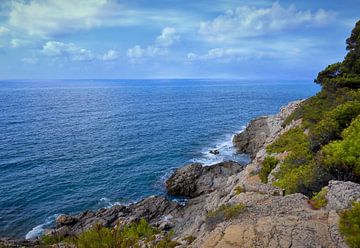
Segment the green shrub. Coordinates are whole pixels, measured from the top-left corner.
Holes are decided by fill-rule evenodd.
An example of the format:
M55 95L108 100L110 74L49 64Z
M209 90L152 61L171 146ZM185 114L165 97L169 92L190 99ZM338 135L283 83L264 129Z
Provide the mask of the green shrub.
M324 166L329 169L331 173L337 177L348 179L360 179L360 115L357 118L353 120L350 126L342 132L343 140L339 141L334 141L327 145L322 148L322 152L321 161Z
M340 222L339 224L340 232L343 236L348 245L353 248L357 248L360 247L360 202L358 202L353 204L352 208L343 212L340 216Z
M324 119L319 122L315 127L310 129L310 139L311 149L317 151L321 146L326 144L335 139L339 139L341 135L341 131L348 126L355 117L360 114L360 102L356 101L350 101L340 105L327 113L324 118Z
M245 192L247 191L243 188L245 187L243 187L239 185L235 187L234 190L236 195L238 195L244 192Z
M262 166L260 170L259 175L260 178L263 183L267 183L268 181L268 176L274 168L275 168L279 161L274 157L272 156L267 156L264 160L262 164Z
M299 192L308 195L312 190L313 186L316 182L316 179L314 171L314 166L311 162L310 164L305 164L291 169L287 168L281 168L287 165L282 163L279 174L275 175L278 180L272 184L283 189L284 189L286 194L290 194Z
M325 206L326 206L327 202L326 195L328 192L327 188L323 188L322 190L315 194L314 195L309 202L314 209L319 209Z
M161 240L156 240L155 235L160 233L159 230L153 227L146 222L147 221L143 219L136 223L129 224L122 227L108 228L104 227L99 224L95 225L92 229L86 231L75 237L71 237L64 239L60 239L47 236L42 237L41 245L50 245L63 242L74 244L78 248L115 248L140 247L140 243L146 244L146 247L169 248L175 247L179 245L179 243L171 239L172 233L165 234Z
M246 207L242 204L237 204L233 205L222 205L217 209L213 211L209 211L207 215L206 222L210 227L212 227L221 222L224 221L233 219L239 216L244 211Z
M287 151L294 151L300 149L304 149L308 150L309 144L308 138L304 133L302 128L298 127L291 129L285 133L280 136L277 140L266 148L268 154L275 153L281 153Z

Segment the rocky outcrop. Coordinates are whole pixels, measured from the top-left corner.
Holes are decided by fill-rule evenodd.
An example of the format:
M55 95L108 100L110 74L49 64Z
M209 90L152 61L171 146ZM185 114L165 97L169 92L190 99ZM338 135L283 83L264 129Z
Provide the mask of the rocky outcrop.
M360 184L358 184L353 182L345 181L347 182L339 181L332 181L334 180L330 181L327 187L326 186L327 190L326 198L327 202L326 209L331 210L337 210L335 211L346 209L351 207L352 203L356 201L360 201Z
M266 143L270 143L278 136L279 132L283 129L282 125L284 121L295 109L299 107L303 100L298 100L300 101L295 101L282 108L278 114L271 116L264 116L253 119L242 133L236 134L233 138L233 143L238 152L242 153L246 153L250 155L253 160L259 151Z
M246 211L237 218L231 221L224 222L211 231L203 233L196 241L192 247L202 247L206 248L217 247L252 247L300 247L347 247L343 242L340 236L334 236L329 230L329 218L331 217L327 211L319 211L313 210L308 206L306 197L301 194L297 194L289 195L284 197L259 194L254 192L241 194L233 198L230 203L243 203L246 207Z
M166 187L169 194L188 197L194 197L198 196L202 194L209 193L213 191L222 187L228 177L232 175L240 172L243 168L240 164L230 161L219 163L214 165L205 167L198 163L193 163L178 169L174 172L166 182Z
M59 216L56 221L56 228L47 232L47 235L58 236L65 236L76 235L91 228L96 224L100 224L106 227L111 227L128 223L139 220L142 218L146 219L152 225L163 228L167 228L172 225L170 221L172 215L178 211L180 205L163 197L157 196L151 196L135 204L128 206L117 205L108 209L104 208L97 211L86 211L74 216L64 215Z

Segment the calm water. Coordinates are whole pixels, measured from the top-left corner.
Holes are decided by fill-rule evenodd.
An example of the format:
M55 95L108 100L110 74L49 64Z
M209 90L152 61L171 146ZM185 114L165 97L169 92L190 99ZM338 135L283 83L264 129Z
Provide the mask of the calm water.
M244 161L245 157L234 155L230 140L232 135L241 130L251 118L260 115L276 113L280 107L290 101L311 96L320 89L311 82L257 82L192 80L82 80L80 81L0 81L0 236L32 237L52 223L58 213L77 213L86 209L95 209L108 206L117 202L128 203L153 194L164 194L163 182L165 177L175 168L193 161L199 161L208 164L227 159ZM217 156L208 154L208 148L220 148L221 154Z

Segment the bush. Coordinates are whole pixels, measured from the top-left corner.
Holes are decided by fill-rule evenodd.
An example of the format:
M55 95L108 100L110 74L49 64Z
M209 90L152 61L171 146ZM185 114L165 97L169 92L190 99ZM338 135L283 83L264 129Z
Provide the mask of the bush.
M246 192L244 188L242 186L238 185L239 186L236 186L234 190L236 195L238 195L244 192Z
M95 225L93 228L82 233L76 237L71 237L64 239L60 239L44 236L41 243L45 245L49 245L58 243L62 241L68 243L74 244L78 248L115 248L140 247L140 243L146 244L146 247L171 248L180 245L171 239L171 233L164 235L162 239L156 240L155 235L160 233L159 230L149 225L143 218L137 223L133 223L122 227L108 228L104 227L99 224Z
M322 148L321 162L325 167L329 169L334 176L339 179L350 179L358 181L360 178L360 115L357 118L353 120L350 126L342 132L343 140L339 141L335 141L330 143Z
M357 248L360 247L360 202L358 202L353 204L352 208L343 212L340 216L340 224L339 222L340 233L344 236L345 240L349 246L353 248Z
M259 175L260 178L263 183L267 183L268 181L268 176L274 168L275 168L279 161L275 157L271 156L267 156L264 160L262 164L262 166L260 170Z
M208 212L206 220L206 223L211 227L215 226L216 224L221 222L224 221L233 219L239 216L244 211L246 207L242 204L236 204L234 205L222 205L217 209L213 211Z
M326 206L327 204L326 193L327 195L328 191L327 188L323 188L322 190L315 194L314 195L309 202L312 207L312 208L317 210L321 208Z
M351 122L353 118L360 114L360 102L356 101L351 101L340 105L331 111L326 114L323 120L318 123L315 127L310 130L310 142L312 151L317 151L323 145L327 144L331 141L335 139L339 139L341 136L341 131L348 126Z
M309 146L309 143L308 138L300 127L296 127L296 128L291 129L285 133L280 136L275 142L268 146L267 147L266 149L268 154L275 153L281 153L287 151L294 151L300 149L304 149L308 150Z

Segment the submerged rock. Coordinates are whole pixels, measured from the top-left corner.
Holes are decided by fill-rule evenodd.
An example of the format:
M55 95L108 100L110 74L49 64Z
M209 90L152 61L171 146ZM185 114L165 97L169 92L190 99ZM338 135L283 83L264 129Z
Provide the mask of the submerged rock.
M240 172L244 168L239 164L232 161L226 161L210 166L202 166L202 164L197 163L193 163L178 169L174 172L166 182L166 187L169 194L180 196L191 197L195 197L207 193L211 192L222 187L226 182L226 178L232 175Z

